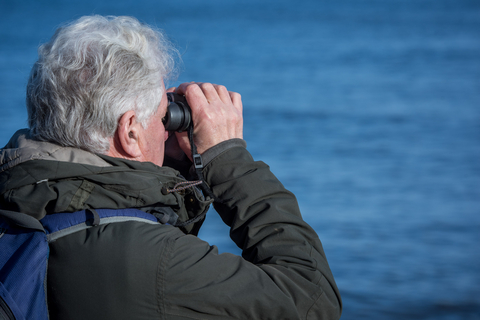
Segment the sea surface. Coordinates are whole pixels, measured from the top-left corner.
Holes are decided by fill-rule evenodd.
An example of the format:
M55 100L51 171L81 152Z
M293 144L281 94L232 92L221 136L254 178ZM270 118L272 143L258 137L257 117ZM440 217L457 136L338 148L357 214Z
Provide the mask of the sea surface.
M244 105L245 139L254 158L266 162L287 188L296 194L305 220L319 233L345 304L342 319L393 319L466 320L480 319L480 0L248 0L182 1L140 0L12 1L0 0L0 145L4 145L17 129L26 126L25 83L39 44L48 40L61 23L89 14L130 15L164 30L178 46L183 58L182 72L174 85L186 81L205 81L222 84L242 94ZM221 252L240 253L229 238L227 229L212 209L199 236L217 246Z

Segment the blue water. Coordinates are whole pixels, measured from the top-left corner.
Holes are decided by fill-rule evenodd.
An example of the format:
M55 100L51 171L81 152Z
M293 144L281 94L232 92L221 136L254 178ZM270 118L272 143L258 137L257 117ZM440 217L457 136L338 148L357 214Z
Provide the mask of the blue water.
M480 2L473 0L297 0L148 1L94 0L70 1L0 1L0 144L4 144L17 128L25 126L24 91L27 76L36 56L36 46L48 39L59 24L86 14L134 15L141 20L164 29L179 46L184 62L183 72L176 83L195 80L226 84L230 90L241 92L244 101L245 135L249 149L256 159L266 161L285 186L297 195L304 217L315 229L321 238L344 301L343 319L435 319L448 320L480 319ZM228 230L211 210L200 236L218 246L222 252L239 252L228 238Z

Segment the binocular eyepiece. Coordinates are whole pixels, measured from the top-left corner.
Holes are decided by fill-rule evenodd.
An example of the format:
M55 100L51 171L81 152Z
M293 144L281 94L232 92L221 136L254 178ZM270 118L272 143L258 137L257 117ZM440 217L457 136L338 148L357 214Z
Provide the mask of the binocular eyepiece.
M168 92L167 95L168 99L168 103L167 112L163 121L164 126L166 131L174 131L181 132L187 130L192 123L192 119L191 110L186 100L185 96L170 92Z

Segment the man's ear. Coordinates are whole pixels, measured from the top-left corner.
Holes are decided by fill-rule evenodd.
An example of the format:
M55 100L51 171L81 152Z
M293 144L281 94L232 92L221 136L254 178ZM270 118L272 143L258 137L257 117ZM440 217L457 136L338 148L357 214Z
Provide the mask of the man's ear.
M121 154L127 158L136 159L141 158L143 155L140 149L139 144L139 137L140 133L139 131L141 124L137 120L136 114L132 109L121 116L118 125L117 130L115 134L114 142L116 151Z

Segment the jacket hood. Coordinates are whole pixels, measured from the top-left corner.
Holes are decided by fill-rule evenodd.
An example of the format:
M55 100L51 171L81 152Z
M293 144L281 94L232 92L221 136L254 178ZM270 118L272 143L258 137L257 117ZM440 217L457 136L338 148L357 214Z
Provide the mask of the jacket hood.
M62 147L49 142L31 140L29 129L23 129L16 132L4 148L0 150L0 173L19 164L31 160L42 160L65 161L103 167L110 166L110 165L100 157L92 153L80 149L68 147Z
M25 213L39 219L48 214L63 212L73 212L89 208L105 208L112 209L135 208L160 216L173 211L180 221L186 221L207 211L211 201L206 201L198 188L189 188L181 192L167 193L165 189L172 189L174 185L185 181L176 170L168 167L159 167L149 162L133 161L96 154L75 148L63 147L47 142L37 141L30 138L28 128L17 132L4 148L0 150L0 208ZM201 224L183 227L184 232L197 232ZM170 223L177 217L168 217Z

